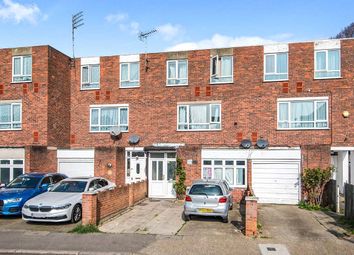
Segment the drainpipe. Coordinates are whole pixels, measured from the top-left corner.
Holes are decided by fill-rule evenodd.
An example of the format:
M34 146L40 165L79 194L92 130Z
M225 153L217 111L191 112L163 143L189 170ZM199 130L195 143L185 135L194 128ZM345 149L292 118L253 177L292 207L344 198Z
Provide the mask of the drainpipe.
M352 184L351 181L351 151L348 151L348 183L351 184Z

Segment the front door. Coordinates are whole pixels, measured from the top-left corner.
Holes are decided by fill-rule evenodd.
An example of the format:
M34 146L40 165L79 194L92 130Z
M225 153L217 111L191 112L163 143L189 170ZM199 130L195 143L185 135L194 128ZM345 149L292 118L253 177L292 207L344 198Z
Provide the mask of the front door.
M149 197L158 198L175 198L176 196L175 191L173 185L175 181L176 159L176 153L172 152L171 153L167 152L154 152L150 153L149 162Z
M142 149L138 149L132 148L134 149L127 148L126 151L126 183L130 183L145 180L146 178L146 160L145 153Z

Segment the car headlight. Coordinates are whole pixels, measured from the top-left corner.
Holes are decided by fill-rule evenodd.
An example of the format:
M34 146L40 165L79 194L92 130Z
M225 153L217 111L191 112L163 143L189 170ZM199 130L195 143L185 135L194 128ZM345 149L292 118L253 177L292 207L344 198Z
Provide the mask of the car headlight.
M26 209L30 208L29 207L26 203L23 207Z
M54 206L51 208L58 210L67 209L72 205L70 203L68 204L58 206Z
M19 202L23 199L21 198L10 198L12 199L7 199L6 202L9 203L14 203Z

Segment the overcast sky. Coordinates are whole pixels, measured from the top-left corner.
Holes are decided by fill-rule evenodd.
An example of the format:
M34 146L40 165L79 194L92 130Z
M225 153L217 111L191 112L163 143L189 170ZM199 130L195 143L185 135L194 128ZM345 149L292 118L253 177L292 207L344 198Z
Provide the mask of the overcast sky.
M344 27L354 21L354 0L248 0L170 0L64 0L0 0L0 48L48 44L71 56L71 15L80 11L84 11L84 26L79 28L76 34L76 56L96 56L135 53L145 52L145 45L139 41L137 35L141 31L145 32L155 28L159 31L148 39L147 52L155 52L169 50L183 50L199 48L226 47L230 46L264 44L275 42L302 41L328 38L335 35Z

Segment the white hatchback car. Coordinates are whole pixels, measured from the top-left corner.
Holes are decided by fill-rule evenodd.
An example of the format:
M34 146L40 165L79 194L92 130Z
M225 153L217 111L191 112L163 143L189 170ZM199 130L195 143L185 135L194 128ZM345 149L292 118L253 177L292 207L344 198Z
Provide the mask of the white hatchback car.
M82 194L88 191L97 192L109 189L113 189L117 186L115 184L101 177L80 177L76 178L68 178L63 180L57 184L47 192L37 196L27 201L22 209L22 218L26 221L49 222L59 222L70 221L75 223L81 220L82 214Z

